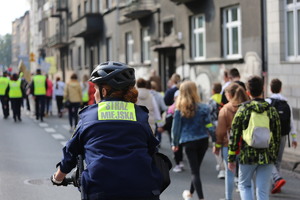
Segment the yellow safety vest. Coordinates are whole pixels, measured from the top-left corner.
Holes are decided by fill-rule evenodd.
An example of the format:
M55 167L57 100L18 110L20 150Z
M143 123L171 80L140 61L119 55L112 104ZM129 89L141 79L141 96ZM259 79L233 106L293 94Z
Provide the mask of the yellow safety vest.
M3 96L4 96L9 83L9 78L5 77L0 77L0 95Z
M84 91L82 95L82 101L84 102L88 102L89 100L89 98L88 91Z
M9 83L9 98L22 98L21 83L21 81L20 80L14 81L15 80L10 80Z
M36 75L33 77L34 89L34 95L46 95L46 89L45 84L46 80L46 76L42 75Z

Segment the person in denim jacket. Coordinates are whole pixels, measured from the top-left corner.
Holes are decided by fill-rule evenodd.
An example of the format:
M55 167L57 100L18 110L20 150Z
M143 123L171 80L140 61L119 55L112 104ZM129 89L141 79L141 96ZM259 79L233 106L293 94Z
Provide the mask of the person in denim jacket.
M183 192L183 198L186 200L191 199L193 193L195 189L200 200L205 198L204 197L202 189L202 185L200 177L200 167L205 154L208 147L208 136L207 131L211 135L213 143L215 140L215 129L211 121L210 113L210 109L208 105L200 103L200 98L198 94L197 87L195 83L191 81L186 81L181 84L180 89L180 93L176 102L176 110L174 116L172 127L172 149L174 152L178 151L179 144L182 144L185 150L190 167L191 168L192 178L190 189Z

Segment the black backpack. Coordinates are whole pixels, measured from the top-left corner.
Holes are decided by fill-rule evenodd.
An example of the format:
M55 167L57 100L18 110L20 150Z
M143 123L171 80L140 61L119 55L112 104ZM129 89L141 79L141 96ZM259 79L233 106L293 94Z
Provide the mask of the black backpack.
M287 135L289 134L291 129L290 126L291 112L290 107L287 102L288 101L282 100L271 98L271 106L275 107L277 110L279 115L281 126L281 135Z

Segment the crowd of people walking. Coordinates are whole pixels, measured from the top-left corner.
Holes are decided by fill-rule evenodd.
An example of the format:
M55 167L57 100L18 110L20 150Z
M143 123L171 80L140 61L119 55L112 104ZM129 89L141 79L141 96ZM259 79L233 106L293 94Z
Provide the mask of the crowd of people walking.
M246 83L240 82L240 75L236 67L224 72L224 83L217 82L212 85L212 95L208 102L201 102L200 92L195 82L188 80L184 80L176 73L171 76L168 83L168 88L163 92L160 77L153 71L148 80L140 78L135 81L138 93L136 104L146 106L149 112L148 122L153 133L160 144L162 138L160 134L167 133L174 155L175 165L172 172L178 173L184 171L183 159L185 155L191 170L191 183L188 190L183 190L182 196L184 200L190 200L195 192L200 200L205 199L205 191L203 191L200 172L201 164L211 141L213 145L213 151L216 156L216 168L219 172L218 178L225 179L224 190L224 196L226 200L232 200L235 184L242 200L253 200L255 195L258 200L268 200L270 193L279 193L286 181L280 174L280 165L287 139L291 135L293 148L297 147L296 131L293 122L293 115L285 97L281 94L282 88L282 82L278 79L272 79L270 86L272 94L269 99L263 96L264 83L262 78L258 76L249 76ZM74 131L78 121L78 110L96 103L95 95L102 96L102 88L95 89L95 85L89 80L89 75L84 75L79 82L77 74L73 73L67 83L63 82L58 75L53 83L48 75L44 75L38 68L29 83L22 77L22 73L9 74L6 70L0 78L0 96L4 119L8 119L10 115L10 105L12 109L12 116L15 122L21 122L21 107L27 108L28 112L32 110L29 101L34 100L35 119L43 122L45 117L52 115L52 101L56 100L57 115L60 119L67 109L70 128L70 132ZM247 141L248 134L257 141L267 142L266 146L256 146L252 141ZM260 119L262 125L257 128L257 121L254 116ZM263 134L267 139L259 137Z

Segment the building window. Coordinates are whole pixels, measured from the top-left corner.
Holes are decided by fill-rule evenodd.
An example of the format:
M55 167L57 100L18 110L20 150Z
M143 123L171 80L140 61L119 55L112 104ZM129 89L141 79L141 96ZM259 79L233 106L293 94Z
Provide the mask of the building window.
M163 27L164 37L166 37L172 34L173 31L174 33L173 26L173 21L167 21L163 23Z
M73 59L73 51L71 48L69 52L70 58L70 67L72 70L74 66Z
M88 2L86 0L84 3L84 14L88 13L89 12L88 7Z
M300 59L300 0L286 0L285 11L286 9L285 25L286 23L286 52L287 60L292 61L299 61Z
M78 18L82 17L81 16L81 8L80 3L77 8Z
M134 42L133 37L131 32L129 32L125 34L126 48L126 63L128 64L132 64L133 62L133 46Z
M98 55L98 63L101 63L101 50L100 41L97 45Z
M206 58L205 57L205 43L206 39L205 30L205 16L203 15L198 15L193 17L192 18L192 41L192 55L194 60L198 60Z
M227 58L237 58L241 57L241 21L240 8L236 6L235 7L231 7L223 10L223 44L224 50L223 48L224 56Z
M146 29L142 29L142 43L141 41L142 47L142 62L146 64L150 63L151 62L150 51L150 41L149 30L145 28Z
M90 6L90 10L92 13L96 13L97 11L96 0L91 0Z
M101 13L103 9L102 4L102 0L98 0L98 9L100 10L97 10Z
M107 61L113 60L112 59L112 39L111 38L107 38L106 41L106 47Z
M81 47L78 47L78 63L79 69L82 69L81 54Z
M110 9L112 6L112 0L106 0L106 9Z

